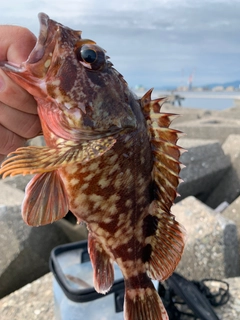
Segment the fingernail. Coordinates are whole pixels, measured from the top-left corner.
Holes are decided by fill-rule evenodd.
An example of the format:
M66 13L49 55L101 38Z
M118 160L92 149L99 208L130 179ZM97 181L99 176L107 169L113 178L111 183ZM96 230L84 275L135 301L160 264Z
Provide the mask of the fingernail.
M0 92L2 92L3 91L5 87L5 83L2 77L0 75Z

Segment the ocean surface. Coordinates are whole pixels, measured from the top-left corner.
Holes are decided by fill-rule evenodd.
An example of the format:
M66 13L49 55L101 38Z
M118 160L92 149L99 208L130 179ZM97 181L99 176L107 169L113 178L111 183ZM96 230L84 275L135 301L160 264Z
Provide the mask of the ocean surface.
M197 108L211 110L223 110L235 106L235 99L239 99L239 109L240 107L240 91L230 92L193 92L195 91L189 92L176 92L172 93L168 91L164 91L154 90L153 93L152 98L156 98L160 96L165 96L178 95L184 98L181 102L182 107ZM136 94L141 97L145 93L143 92L135 91ZM178 102L175 100L175 106L178 106Z
M239 98L240 100L240 92L237 94L233 94L225 93L225 95L217 93L215 97L214 97L209 94L203 94L201 98L200 93L199 96L183 95L180 92L180 95L185 97L185 98L182 102L182 107L198 108L210 110L222 110L233 107L235 104L234 99ZM177 101L174 105L178 105Z
M185 107L196 108L200 109L215 110L223 110L234 106L232 105L234 104L232 99L220 99L196 98L187 98L182 102L182 106ZM176 102L175 105L178 105Z

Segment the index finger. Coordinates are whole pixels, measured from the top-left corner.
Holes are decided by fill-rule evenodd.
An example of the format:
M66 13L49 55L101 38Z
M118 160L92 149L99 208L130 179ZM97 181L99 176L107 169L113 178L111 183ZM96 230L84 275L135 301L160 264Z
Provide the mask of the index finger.
M36 42L36 38L32 32L26 28L17 26L1 25L0 28L0 60L5 61L5 60L19 64L27 59L29 54L32 50Z

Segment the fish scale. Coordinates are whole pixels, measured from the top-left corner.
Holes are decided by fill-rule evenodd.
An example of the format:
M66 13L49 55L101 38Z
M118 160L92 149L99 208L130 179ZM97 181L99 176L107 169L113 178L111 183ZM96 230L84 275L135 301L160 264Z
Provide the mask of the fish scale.
M112 286L114 279L113 261L118 264L122 272L125 283L124 320L167 320L168 316L161 300L152 283L150 278L162 281L171 275L181 258L185 240L185 231L171 213L171 207L175 199L181 165L179 158L183 151L177 144L180 132L169 127L176 115L161 113L161 106L165 99L151 100L151 89L140 100L131 92L121 74L114 69L104 50L91 40L81 38L81 32L70 29L51 19L42 12L39 16L40 22L40 34L35 47L27 60L18 66L9 62L0 62L0 67L17 83L36 98L46 147L25 147L17 149L3 163L0 172L4 176L22 174L36 174L26 187L22 210L23 219L27 224L35 226L48 224L64 217L70 209L79 222L84 220L89 231L88 240L89 253L93 268L93 280L96 291L106 293Z

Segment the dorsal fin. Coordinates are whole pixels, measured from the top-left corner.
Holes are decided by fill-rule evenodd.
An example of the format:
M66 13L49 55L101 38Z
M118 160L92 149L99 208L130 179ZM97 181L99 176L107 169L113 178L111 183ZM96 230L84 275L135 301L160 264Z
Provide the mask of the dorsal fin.
M177 115L164 113L160 112L162 104L167 98L160 98L155 100L151 100L151 94L152 90L149 90L140 101L145 118L147 123L149 139L152 147L153 161L152 177L154 184L154 199L149 208L149 215L145 217L145 222L144 226L146 239L145 240L144 257L149 276L154 279L163 280L169 277L172 273L180 260L183 251L185 240L185 229L176 221L174 216L169 212L177 194L177 187L179 183L179 176L181 165L179 158L184 149L178 146L177 142L182 132L173 129L169 127L172 121Z
M149 138L151 143L154 160L152 175L154 182L155 194L155 198L158 202L160 207L168 214L177 194L176 190L179 183L179 173L181 169L181 164L179 160L180 155L185 151L177 145L177 141L182 133L169 127L172 121L177 115L173 114L161 113L161 105L168 99L164 98L159 98L151 101L152 88L142 97L140 101L144 115L146 119L148 128Z

